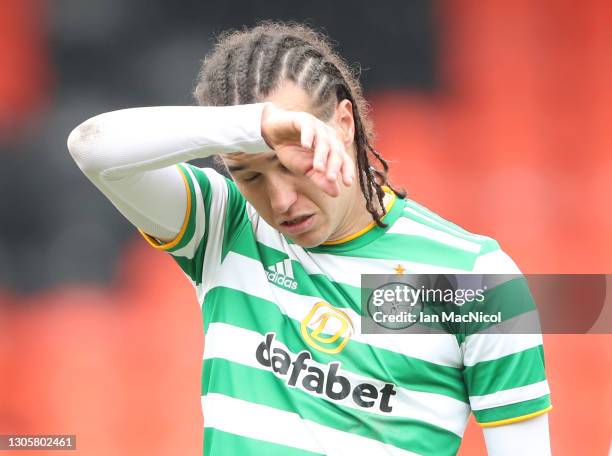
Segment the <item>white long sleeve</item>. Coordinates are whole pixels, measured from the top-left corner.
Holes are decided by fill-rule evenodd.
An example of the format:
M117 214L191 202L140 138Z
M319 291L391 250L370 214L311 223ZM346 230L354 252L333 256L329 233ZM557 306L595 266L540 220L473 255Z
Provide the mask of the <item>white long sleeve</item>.
M488 456L550 456L551 452L549 432L548 414L544 414L524 421L495 427L484 428L484 434Z
M241 152L254 153L272 151L261 136L261 116L265 103L224 107L157 107L133 108L105 113L91 118L74 129L68 137L68 148L72 157L83 172L110 200L131 223L145 232L162 240L170 240L178 234L186 213L186 192L181 175L174 164L221 153Z

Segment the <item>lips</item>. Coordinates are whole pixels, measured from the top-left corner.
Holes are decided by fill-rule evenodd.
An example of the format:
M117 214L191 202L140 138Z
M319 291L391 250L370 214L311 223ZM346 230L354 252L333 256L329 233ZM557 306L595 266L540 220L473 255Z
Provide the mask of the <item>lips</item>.
M314 218L314 214L306 214L290 219L281 222L281 225L287 233L294 235L300 234L306 231L312 227Z
M309 217L311 216L311 214L307 214L307 215L298 216L298 217L288 220L283 221L281 224L285 226L289 226L298 224L304 221Z

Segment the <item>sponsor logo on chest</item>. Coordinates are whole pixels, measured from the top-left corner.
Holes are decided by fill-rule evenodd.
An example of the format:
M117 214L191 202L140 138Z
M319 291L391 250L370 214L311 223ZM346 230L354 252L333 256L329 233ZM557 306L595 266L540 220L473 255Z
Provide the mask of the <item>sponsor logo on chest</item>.
M294 355L283 348L275 341L276 335L273 331L266 334L265 338L256 349L255 355L258 363L271 371L278 377L284 380L287 386L300 389L316 396L321 396L334 401L348 402L357 407L367 409L377 409L385 413L392 412L391 398L397 393L393 384L387 383L376 385L366 382L352 380L350 375L342 375L340 370L341 362L331 362L326 365L322 365L313 361L311 352L304 350Z

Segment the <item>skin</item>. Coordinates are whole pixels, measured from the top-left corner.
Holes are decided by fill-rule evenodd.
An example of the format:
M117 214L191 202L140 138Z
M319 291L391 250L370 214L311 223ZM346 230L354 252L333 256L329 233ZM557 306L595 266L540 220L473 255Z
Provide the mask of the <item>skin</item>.
M325 123L315 117L308 94L294 83L286 82L264 101L268 101L262 115L262 136L274 151L260 154L235 153L222 155L223 160L240 191L267 223L302 247L313 247L327 241L339 240L367 227L372 221L372 216L366 209L364 196L355 180L355 152L354 137L355 130L351 101L343 100L337 104L334 115ZM303 229L296 233L283 223L307 215L311 216Z

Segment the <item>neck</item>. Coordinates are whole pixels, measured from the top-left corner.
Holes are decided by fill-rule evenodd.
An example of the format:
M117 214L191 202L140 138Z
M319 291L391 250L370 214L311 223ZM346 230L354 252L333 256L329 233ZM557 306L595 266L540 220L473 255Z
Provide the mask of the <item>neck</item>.
M332 243L340 241L373 226L375 223L371 213L366 209L366 200L359 187L357 187L358 196L351 199L352 204L348 205L347 209L338 228L330 238L325 242ZM383 202L386 206L394 196L386 192ZM377 199L374 202L374 207L380 211L380 205Z

